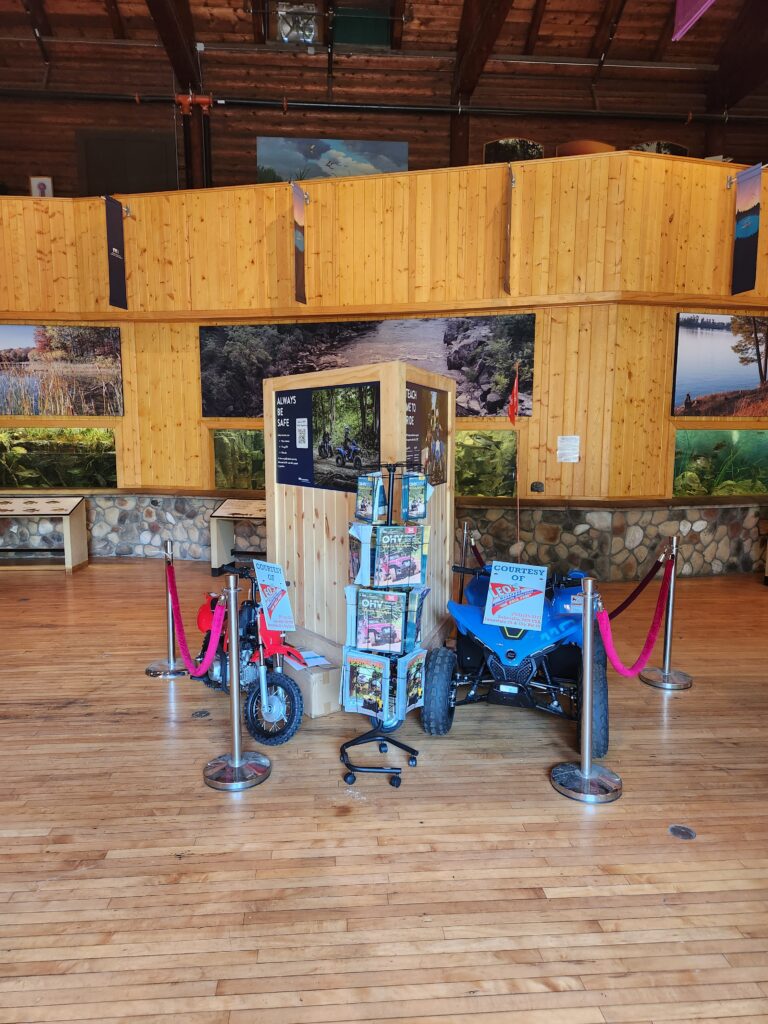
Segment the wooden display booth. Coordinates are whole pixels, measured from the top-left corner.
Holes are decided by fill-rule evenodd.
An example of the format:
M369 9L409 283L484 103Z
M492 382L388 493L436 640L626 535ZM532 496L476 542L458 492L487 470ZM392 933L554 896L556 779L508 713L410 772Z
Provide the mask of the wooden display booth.
M349 582L349 526L354 517L357 470L353 460L340 468L336 458L350 420L354 426L346 432L360 449L358 457L364 468L426 457L428 407L431 422L439 417L441 462L436 471L445 482L435 484L426 521L430 528L427 584L430 588L422 619L422 644L428 648L440 644L447 630L453 544L455 382L449 378L397 361L269 379L264 381L264 407L268 551L270 560L282 564L288 581L297 629L290 642L326 656L332 669L290 672L301 686L309 714L315 717L338 709L339 668L346 629L345 587ZM400 489L396 484L394 522L399 522Z

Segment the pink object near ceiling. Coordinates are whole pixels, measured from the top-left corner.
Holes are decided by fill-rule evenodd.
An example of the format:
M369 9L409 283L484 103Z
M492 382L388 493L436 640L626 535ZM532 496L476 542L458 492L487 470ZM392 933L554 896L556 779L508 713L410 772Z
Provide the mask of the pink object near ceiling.
M676 0L675 21L672 41L679 41L708 9L714 4L717 0Z

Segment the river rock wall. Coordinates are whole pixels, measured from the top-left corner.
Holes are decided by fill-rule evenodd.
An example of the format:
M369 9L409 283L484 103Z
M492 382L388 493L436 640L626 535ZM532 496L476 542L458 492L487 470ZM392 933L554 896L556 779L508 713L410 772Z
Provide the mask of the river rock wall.
M768 517L768 505L753 504L689 508L643 509L521 509L519 543L515 508L478 508L458 504L456 511L456 554L459 558L464 521L478 535L481 548L487 560L521 561L548 565L564 573L574 567L604 580L625 581L641 579L652 565L661 545L674 535L679 537L679 571L682 576L700 576L764 571Z
M465 506L456 502L456 558L459 554L463 522L479 535L481 547L487 559L521 560L550 565L564 572L575 567L605 580L637 580L651 567L660 545L673 535L680 537L680 573L686 577L764 571L768 515L768 503L688 508L625 509L523 508L520 512L520 544L518 540L515 508ZM210 561L210 515L219 500L212 497L159 496L98 494L86 497L90 555L98 557L161 557L165 540L173 540L175 558ZM0 553L21 549L44 552L64 545L59 518L0 518ZM235 549L242 551L266 550L266 523L262 520L244 520L235 522Z

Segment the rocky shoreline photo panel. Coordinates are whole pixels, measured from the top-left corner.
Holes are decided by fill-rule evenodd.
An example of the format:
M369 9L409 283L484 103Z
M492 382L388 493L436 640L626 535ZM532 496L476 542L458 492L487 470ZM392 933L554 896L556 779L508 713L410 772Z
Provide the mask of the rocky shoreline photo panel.
M285 376L287 367L298 374L399 359L457 380L456 414L461 417L507 417L516 364L519 363L519 416L531 416L532 407L535 313L488 316L220 326L200 328L200 347L203 417L259 417L263 415L262 382L266 377Z

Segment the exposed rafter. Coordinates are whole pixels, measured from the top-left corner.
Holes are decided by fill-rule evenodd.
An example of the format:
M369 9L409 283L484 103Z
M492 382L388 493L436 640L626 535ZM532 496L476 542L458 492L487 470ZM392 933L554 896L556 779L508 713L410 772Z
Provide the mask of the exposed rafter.
M526 55L533 54L538 40L541 25L545 11L547 0L536 0L527 34L525 46L523 52Z
M406 14L406 0L393 0L392 7L391 38L391 49L398 50L402 48L403 32Z
M653 61L661 61L671 41L675 22L675 6L674 1L673 2L661 33L657 41L653 54Z
M119 39L126 39L126 32L124 22L118 4L117 0L104 0L105 5L110 21L114 38Z
M253 43L259 45L266 43L268 33L268 12L266 0L251 0L250 12L251 16Z
M454 76L452 90L454 100L467 101L472 95L484 68L492 52L514 0L465 0L459 32Z
M719 69L709 90L708 105L710 110L724 110L734 105L757 89L768 80L768 23L765 0L745 0L742 10L720 52Z
M598 27L591 45L590 55L604 60L617 29L626 4L627 0L606 0Z
M53 33L47 13L45 9L43 0L22 0L24 8L30 19L36 37L52 37Z
M145 0L181 90L197 93L202 91L202 85L197 57L194 29L188 0Z

